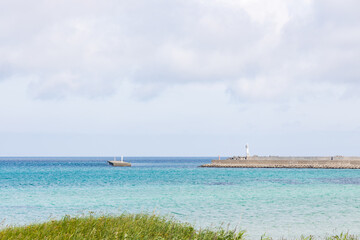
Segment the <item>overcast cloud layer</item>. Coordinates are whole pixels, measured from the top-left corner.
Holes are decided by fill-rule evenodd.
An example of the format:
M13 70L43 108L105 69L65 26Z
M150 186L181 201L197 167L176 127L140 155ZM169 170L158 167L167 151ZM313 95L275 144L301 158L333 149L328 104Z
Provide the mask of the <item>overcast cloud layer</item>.
M18 155L34 154L41 155L84 155L121 153L135 155L191 155L240 154L243 144L249 141L260 154L335 154L360 155L360 127L359 99L360 81L360 1L304 0L242 0L198 0L74 1L38 1L6 0L0 2L0 129L3 154ZM51 139L46 151L41 147L43 138ZM59 147L71 138L73 145L63 149ZM116 140L121 149L111 145ZM121 141L125 136L134 142ZM98 147L89 150L89 143ZM168 152L164 152L162 146L167 146ZM109 134L115 137L110 142Z

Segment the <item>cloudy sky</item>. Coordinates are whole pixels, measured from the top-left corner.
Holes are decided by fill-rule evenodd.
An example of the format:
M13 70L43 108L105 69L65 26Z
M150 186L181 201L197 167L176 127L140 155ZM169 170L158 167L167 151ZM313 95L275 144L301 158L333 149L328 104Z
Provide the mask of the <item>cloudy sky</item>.
M137 156L231 156L245 153L244 145L249 142L251 153L261 155L360 155L360 2L356 0L220 0L72 0L52 1L0 0L0 156L110 156L114 155Z

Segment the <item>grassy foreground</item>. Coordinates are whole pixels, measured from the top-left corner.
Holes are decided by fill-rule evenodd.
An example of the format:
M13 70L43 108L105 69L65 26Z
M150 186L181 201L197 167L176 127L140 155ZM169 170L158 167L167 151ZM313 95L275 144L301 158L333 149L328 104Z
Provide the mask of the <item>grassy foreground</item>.
M96 217L92 216L84 217L71 217L67 216L60 220L20 227L10 227L0 231L0 240L21 239L21 240L34 239L97 239L140 239L138 240L154 239L158 240L163 239L176 239L180 240L184 239L203 240L240 240L245 239L245 231L238 232L221 229L214 231L208 229L202 230L197 230L191 225L187 223L183 223L164 217L154 215L140 214L122 214L120 217L108 216ZM344 234L322 238L328 240L360 240L356 235ZM312 236L306 237L302 236L298 239L305 240L309 240L316 239ZM263 235L260 240L271 240L271 238Z
M60 220L20 227L12 227L0 231L0 239L22 239L91 239L152 239L205 239L216 239L220 240L231 239L243 239L244 232L235 233L234 231L227 231L220 229L218 231L204 230L197 231L194 227L187 223L181 223L168 218L154 215L140 214L133 215L129 214L124 214L117 217L110 216L98 217L91 216L85 217L76 217L72 218L67 216Z

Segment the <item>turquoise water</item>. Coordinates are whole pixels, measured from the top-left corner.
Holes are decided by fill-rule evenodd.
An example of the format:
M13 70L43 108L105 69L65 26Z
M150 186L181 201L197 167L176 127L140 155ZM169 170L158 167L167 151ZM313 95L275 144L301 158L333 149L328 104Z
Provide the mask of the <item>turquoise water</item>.
M198 168L199 165L210 162L211 158L134 158L125 158L133 164L132 168L117 168L106 165L107 158L0 158L0 222L3 227L7 225L20 225L57 218L66 214L75 215L85 214L89 212L119 214L125 211L132 213L141 212L153 212L171 215L180 220L193 223L200 227L227 225L247 230L249 238L254 239L258 238L264 233L275 238L299 236L303 234L323 235L349 231L354 234L360 234L360 170L292 169L230 169Z

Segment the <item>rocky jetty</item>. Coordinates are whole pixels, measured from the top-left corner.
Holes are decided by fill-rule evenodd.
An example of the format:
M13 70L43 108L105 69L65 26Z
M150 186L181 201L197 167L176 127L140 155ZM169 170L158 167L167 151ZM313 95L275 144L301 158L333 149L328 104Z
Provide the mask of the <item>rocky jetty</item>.
M206 164L199 166L202 167L229 168L315 168L338 169L360 169L360 157L328 156L330 157L290 157L268 156L234 156L236 157L229 158L225 160L212 160L211 164Z

